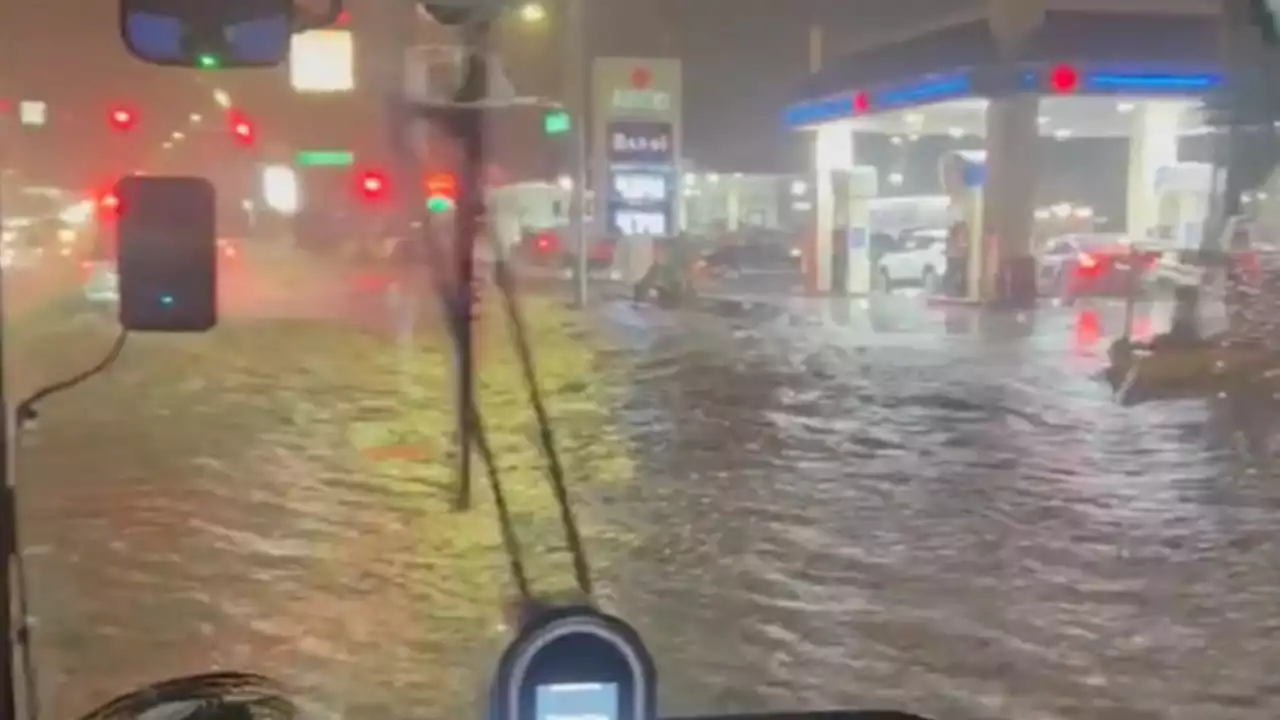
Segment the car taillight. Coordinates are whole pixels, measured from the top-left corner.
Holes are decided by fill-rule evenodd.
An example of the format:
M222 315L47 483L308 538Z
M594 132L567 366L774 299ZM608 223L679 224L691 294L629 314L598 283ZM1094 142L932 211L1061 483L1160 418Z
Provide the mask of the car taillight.
M1089 271L1096 270L1100 265L1098 258L1088 253L1081 252L1078 256L1077 260L1079 268L1084 271Z
M535 248L541 252L548 252L552 250L554 246L554 238L549 234L539 234L535 240Z

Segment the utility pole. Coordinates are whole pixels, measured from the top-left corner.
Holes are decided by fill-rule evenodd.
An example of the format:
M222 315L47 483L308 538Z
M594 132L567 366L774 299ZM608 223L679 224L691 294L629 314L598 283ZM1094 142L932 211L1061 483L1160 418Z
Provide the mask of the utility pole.
M1258 59L1259 34L1253 23L1253 13L1249 0L1224 0L1222 17L1221 40L1222 65L1226 70L1227 104L1223 113L1227 122L1226 146L1219 154L1224 170L1224 178L1214 217L1212 237L1215 241L1230 217L1240 214L1242 207L1242 195L1245 190L1242 163L1250 112L1243 107L1250 83L1246 79L1255 75L1252 63Z
M572 178L568 210L576 255L574 278L574 299L576 307L584 307L588 304L589 234L585 214L586 204L585 200L588 181L587 105L588 97L589 59L586 47L586 11L585 0L562 0L564 9L563 29L562 33L564 52L563 80L564 105L570 117Z

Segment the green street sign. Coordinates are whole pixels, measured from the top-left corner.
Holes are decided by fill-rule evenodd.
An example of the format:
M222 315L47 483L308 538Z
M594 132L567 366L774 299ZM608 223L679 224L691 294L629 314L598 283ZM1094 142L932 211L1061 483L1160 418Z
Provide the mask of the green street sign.
M350 151L320 150L297 151L295 158L295 164L306 167L335 166L349 166L354 164L354 153Z
M558 135L568 133L571 129L572 125L570 116L566 111L560 110L553 110L544 114L543 121L543 127L545 135Z

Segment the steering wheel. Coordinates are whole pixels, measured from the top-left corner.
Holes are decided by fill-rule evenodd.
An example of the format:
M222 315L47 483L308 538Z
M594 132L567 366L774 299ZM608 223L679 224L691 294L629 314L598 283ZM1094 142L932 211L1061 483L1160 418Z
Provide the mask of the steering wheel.
M171 679L152 684L112 699L83 716L81 720L134 720L145 715L166 720L293 720L302 717L302 711L289 697L287 689L276 681L261 675L237 672L215 672Z

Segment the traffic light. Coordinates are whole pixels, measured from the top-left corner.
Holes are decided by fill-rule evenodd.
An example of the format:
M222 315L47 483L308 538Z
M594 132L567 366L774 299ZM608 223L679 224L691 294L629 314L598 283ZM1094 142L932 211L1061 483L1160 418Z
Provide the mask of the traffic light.
M426 193L426 206L429 212L436 213L448 212L455 207L457 199L457 179L452 173L435 173L427 176L424 182Z
M244 114L237 112L230 112L228 116L229 127L233 136L237 142L243 145L248 146L253 144L256 138L256 132L253 124Z
M100 220L109 222L119 218L121 207L119 196L112 190L108 190L99 197L97 202L98 214Z
M544 134L549 136L562 135L569 132L572 128L572 123L569 114L563 110L549 110L543 116L543 128Z
M108 116L108 120L113 129L122 132L130 130L136 123L136 114L131 110L124 107L116 107L111 110Z
M370 201L374 201L382 199L386 195L388 183L384 174L375 171L367 170L360 173L358 180L358 189L363 198Z

